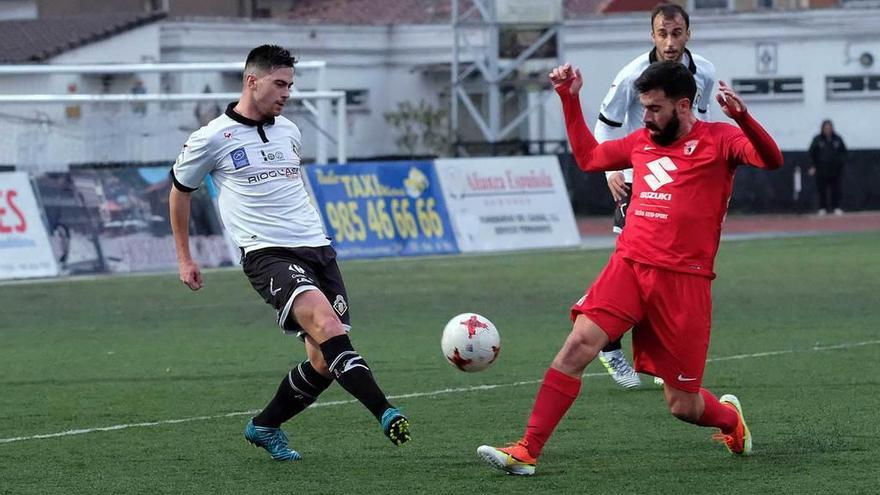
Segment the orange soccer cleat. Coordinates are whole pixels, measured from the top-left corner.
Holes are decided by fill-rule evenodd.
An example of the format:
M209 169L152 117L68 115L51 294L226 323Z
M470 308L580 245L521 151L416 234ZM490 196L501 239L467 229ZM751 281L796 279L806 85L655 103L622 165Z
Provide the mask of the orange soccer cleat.
M490 465L509 474L528 476L535 475L536 458L531 455L527 448L527 444L523 439L517 442L509 444L506 448L498 448L486 445L480 446L477 450L478 456Z
M745 421L741 405L737 397L731 394L725 394L718 400L724 407L728 407L732 409L737 413L738 421L736 428L729 434L721 432L713 435L713 439L725 444L729 451L734 454L745 456L750 455L752 450L752 438L748 427Z

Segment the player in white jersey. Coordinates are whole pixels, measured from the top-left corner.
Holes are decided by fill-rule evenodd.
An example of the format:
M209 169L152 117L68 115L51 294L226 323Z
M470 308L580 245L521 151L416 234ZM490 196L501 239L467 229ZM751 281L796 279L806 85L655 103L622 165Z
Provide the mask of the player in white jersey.
M678 61L687 66L697 83L697 92L694 100L695 114L705 121L708 116L708 109L715 80L715 66L705 58L691 53L686 47L690 34L688 13L677 4L663 4L654 8L651 17L654 48L634 59L619 71L601 105L598 120L594 129L594 134L598 142L622 138L643 126L644 109L632 84L649 65L657 61ZM599 355L600 360L616 383L628 389L640 386L640 378L624 356L619 340L608 344ZM632 168L624 170L605 173L608 185L616 204L613 229L616 234L622 232L632 184ZM655 383L662 384L662 380L655 377Z
M246 62L241 99L230 104L225 113L191 135L171 170L170 216L175 239L181 281L194 291L203 287L203 278L189 251L190 194L209 173L217 187L220 212L224 224L241 250L243 269L255 290L276 309L281 330L301 336L308 358L287 373L267 407L247 423L244 437L251 443L267 450L274 459L284 461L298 460L302 456L290 447L280 425L308 407L334 380L372 412L391 441L398 445L409 440L409 423L399 410L391 405L375 381L366 361L354 350L348 336L350 317L346 292L333 249L303 184L300 159L302 135L295 124L280 114L289 97L293 81L295 60L288 50L272 45L263 45L251 51Z

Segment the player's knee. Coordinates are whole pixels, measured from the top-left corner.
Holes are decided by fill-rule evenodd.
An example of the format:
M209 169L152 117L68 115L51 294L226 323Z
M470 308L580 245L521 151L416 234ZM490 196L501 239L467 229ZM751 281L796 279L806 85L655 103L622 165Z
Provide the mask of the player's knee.
M345 328L340 320L331 307L327 304L325 299L318 299L313 301L310 305L306 307L305 302L301 306L297 308L297 319L300 324L306 331L310 335L318 342L322 342L339 335L345 334Z
M318 332L323 338L320 340L325 340L336 336L346 334L345 329L342 323L336 315L332 311L316 311L313 320L314 330Z
M590 332L583 328L575 326L569 336L568 341L571 347L577 350L578 354L586 357L591 361L604 346L606 342L602 341L594 332Z
M588 333L581 331L576 327L569 335L563 347L557 355L552 365L556 368L564 372L571 374L578 374L582 372L590 361L595 358L602 346L596 339L592 338Z

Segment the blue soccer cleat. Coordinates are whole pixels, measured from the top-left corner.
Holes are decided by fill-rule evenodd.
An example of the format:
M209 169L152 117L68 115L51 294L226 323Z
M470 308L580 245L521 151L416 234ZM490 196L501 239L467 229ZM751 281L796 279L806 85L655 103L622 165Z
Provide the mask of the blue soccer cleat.
M402 414L398 408L391 407L385 410L380 421L385 435L396 445L401 445L410 440L409 425L408 419Z
M251 419L247 424L244 433L246 440L255 446L265 449L275 461L296 461L302 458L301 454L294 450L288 448L288 439L284 432L279 428L264 427L255 425Z

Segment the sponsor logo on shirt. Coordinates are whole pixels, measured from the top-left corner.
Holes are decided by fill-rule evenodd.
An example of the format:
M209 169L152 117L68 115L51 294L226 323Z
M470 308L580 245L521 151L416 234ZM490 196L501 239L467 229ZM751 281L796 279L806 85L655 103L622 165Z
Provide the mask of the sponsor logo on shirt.
M284 159L284 154L280 151L269 151L261 150L260 153L264 162L273 162Z
M250 165L247 154L243 146L235 149L230 152L230 156L232 160L235 171L236 170L246 167Z
M665 193L648 191L640 192L640 199L647 199L667 201L672 201L672 193Z
M276 170L269 170L257 172L247 178L248 184L256 184L270 179L281 178L296 180L296 179L300 179L301 175L299 167L290 167Z
M647 174L644 178L649 187L655 191L666 184L673 182L673 178L666 171L675 171L677 168L673 161L668 157L664 157L647 163L646 165L652 174Z

